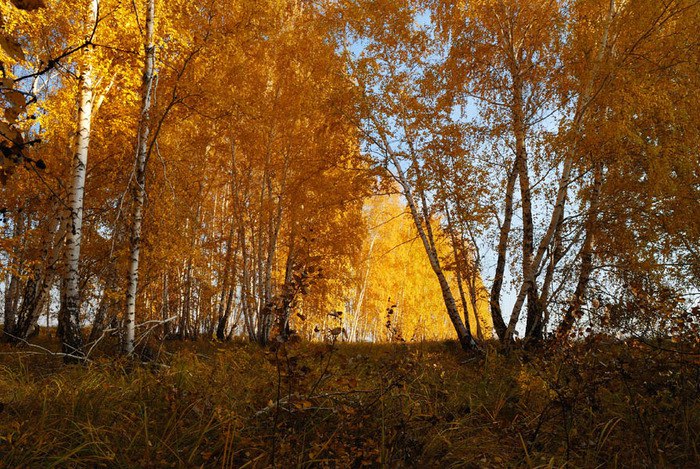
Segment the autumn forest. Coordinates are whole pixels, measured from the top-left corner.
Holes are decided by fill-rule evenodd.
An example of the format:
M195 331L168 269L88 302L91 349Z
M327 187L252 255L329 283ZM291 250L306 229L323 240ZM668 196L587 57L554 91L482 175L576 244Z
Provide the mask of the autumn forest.
M0 467L695 467L700 461L700 1L683 0L0 0Z

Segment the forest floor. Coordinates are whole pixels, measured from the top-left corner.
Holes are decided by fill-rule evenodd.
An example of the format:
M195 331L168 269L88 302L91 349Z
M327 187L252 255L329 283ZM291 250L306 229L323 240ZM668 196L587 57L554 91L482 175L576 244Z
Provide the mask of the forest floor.
M31 347L17 349L4 345L0 349L0 467L382 467L650 467L700 467L700 356L694 352L677 353L663 350L660 344L616 343L594 340L557 350L501 353L494 346L481 353L464 353L453 343L383 344L284 344L272 350L245 343L188 342L166 341L147 365L105 355L85 365L63 365L60 358ZM45 336L38 343L55 347Z

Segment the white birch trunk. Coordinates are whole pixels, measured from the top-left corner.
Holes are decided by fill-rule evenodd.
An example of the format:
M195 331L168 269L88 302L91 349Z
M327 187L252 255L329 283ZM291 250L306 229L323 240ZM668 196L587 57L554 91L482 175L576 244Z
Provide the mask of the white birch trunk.
M67 226L65 246L65 263L63 304L59 316L59 332L62 340L63 352L70 355L82 355L82 338L80 334L79 311L80 313L79 265L82 235L82 227L86 170L89 148L94 94L93 83L94 79L91 61L92 57L92 47L87 47L84 51L84 66L80 79L80 94L78 118L78 129L76 139L76 149L72 166L72 183L68 201ZM90 5L90 19L93 23L87 27L92 28L96 24L99 4L97 0L91 0Z
M375 243L379 233L375 233L372 237L368 251L367 259L367 263L361 288L354 310L354 316L351 329L349 336L352 341L357 341L357 333L359 321L369 280L369 276L371 272L372 262L372 256Z
M401 186L415 225L429 259L432 269L438 279L448 315L455 329L462 348L469 349L475 345L470 332L460 317L457 305L446 277L442 269L436 249L430 221L427 215L427 209L424 197L421 198L423 213L422 217L417 206L411 185L401 166L397 156L390 149L388 142L384 139L385 146L388 150L390 158L398 174L398 180Z
M128 284L126 296L125 347L125 353L130 354L134 351L136 303L138 286L140 247L141 249L141 234L143 210L145 194L145 173L147 161L150 132L150 111L155 59L154 30L155 0L146 0L147 15L146 20L145 59L142 86L142 102L137 141L135 168L136 177L132 193L133 201L133 212L130 242L130 257L128 275Z

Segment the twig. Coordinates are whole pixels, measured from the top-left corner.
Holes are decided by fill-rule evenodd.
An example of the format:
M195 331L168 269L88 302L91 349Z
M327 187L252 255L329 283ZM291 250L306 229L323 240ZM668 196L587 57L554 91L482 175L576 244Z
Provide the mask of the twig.
M41 346L29 342L25 339L14 335L6 331L3 331L4 334L13 338L19 341L32 348L40 350L46 354L53 356L60 357L68 357L87 362L93 362L88 357L81 354L77 355L60 352L55 352L51 350Z
M152 320L144 322L135 326L138 327L149 324L155 324L148 328L139 338L135 343L134 349L140 345L140 343L144 341L153 330L162 325L166 323L174 321L178 316L173 316L164 320Z
M103 330L102 334L94 341L92 343L86 354L86 357L88 357L101 340L107 335L105 334L118 330L115 328L108 328Z

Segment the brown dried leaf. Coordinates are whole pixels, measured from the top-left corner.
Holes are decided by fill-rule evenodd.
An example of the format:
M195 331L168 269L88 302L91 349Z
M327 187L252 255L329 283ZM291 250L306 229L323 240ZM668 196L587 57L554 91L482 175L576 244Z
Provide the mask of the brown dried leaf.
M5 51L7 55L14 59L18 61L23 61L25 58L24 53L19 43L8 37L4 34L0 34L0 47Z
M30 11L45 7L44 0L10 0L16 8L27 11Z

